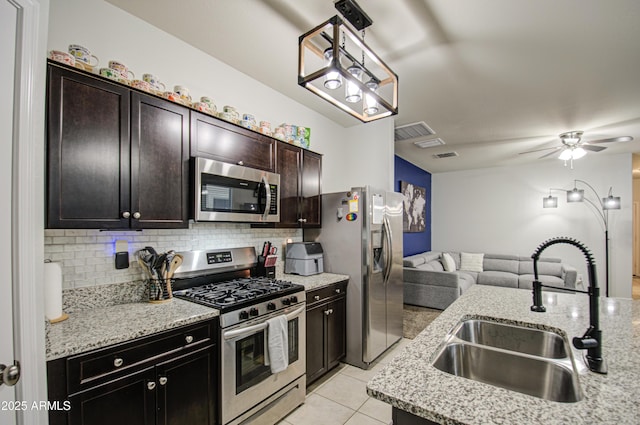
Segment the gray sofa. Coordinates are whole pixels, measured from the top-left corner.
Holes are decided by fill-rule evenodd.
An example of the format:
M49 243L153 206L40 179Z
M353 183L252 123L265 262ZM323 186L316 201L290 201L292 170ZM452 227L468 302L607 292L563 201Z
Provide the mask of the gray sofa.
M403 258L404 292L404 303L444 310L472 285L477 284L500 286L527 289L531 289L534 278L532 258L512 255L484 254L482 261L482 271L470 271L460 270L461 262L461 252L449 252L455 263L455 271L445 271L441 252L431 251ZM539 279L542 283L564 288L575 288L577 277L576 269L557 258L540 258L538 262Z

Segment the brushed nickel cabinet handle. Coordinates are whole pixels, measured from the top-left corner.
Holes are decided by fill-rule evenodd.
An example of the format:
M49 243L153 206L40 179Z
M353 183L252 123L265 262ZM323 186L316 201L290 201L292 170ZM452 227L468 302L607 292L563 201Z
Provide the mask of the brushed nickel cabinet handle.
M113 363L115 367L121 367L123 365L124 361L122 358L116 357Z

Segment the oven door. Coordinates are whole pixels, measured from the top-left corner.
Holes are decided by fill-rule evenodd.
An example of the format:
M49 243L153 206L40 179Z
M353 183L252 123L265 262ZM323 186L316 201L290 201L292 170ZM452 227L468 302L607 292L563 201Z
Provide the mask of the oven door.
M226 424L251 408L257 405L279 390L305 374L306 368L306 307L304 302L278 312L234 327L222 330L221 347L222 368L221 366L222 398L221 409L222 423ZM289 366L286 370L273 375L268 364L267 339L267 320L284 313L288 321Z

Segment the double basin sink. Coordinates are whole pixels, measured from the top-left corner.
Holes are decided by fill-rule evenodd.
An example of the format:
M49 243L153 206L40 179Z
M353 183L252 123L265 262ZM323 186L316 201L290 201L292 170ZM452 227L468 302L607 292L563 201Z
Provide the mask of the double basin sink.
M571 354L571 349L567 340L555 332L480 319L461 320L446 337L441 350L436 354L433 366L443 372L548 400L559 402L576 402L582 400L582 393L579 385L578 376Z

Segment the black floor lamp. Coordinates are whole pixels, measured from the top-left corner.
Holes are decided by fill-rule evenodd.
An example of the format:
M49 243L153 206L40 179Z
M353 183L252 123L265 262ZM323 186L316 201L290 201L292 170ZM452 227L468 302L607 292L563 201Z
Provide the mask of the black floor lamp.
M558 198L551 195L551 191L558 190L566 192L567 196L567 202L586 202L593 207L600 217L604 225L605 233L605 267L606 271L605 290L605 296L609 298L609 279L610 275L609 268L609 219L608 214L609 210L617 209L621 209L621 202L620 197L616 197L612 196L612 188L610 187L607 198L601 198L593 187L585 181L576 179L572 190L559 189L551 188L548 197L543 198L543 208L557 208L558 204ZM578 183L583 184L592 192L595 197L595 201L585 196L584 189L577 189Z

